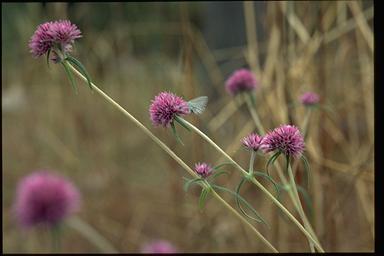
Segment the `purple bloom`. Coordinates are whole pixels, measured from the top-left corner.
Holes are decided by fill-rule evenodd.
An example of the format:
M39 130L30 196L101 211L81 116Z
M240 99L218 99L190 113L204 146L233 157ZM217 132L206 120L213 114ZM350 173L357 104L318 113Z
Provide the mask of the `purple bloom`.
M34 57L38 57L43 55L47 52L54 47L60 47L60 49L63 53L67 53L72 51L72 45L74 42L74 40L81 37L81 32L76 25L67 20L59 20L61 21L47 22L38 26L35 32L29 41L29 45L31 52ZM57 53L55 53L54 59L58 59Z
M256 151L260 148L262 139L263 138L255 133L251 133L251 134L247 136L242 139L242 144L247 148L251 150Z
M261 148L265 153L273 151L278 150L287 156L292 156L297 157L301 155L304 150L305 145L304 144L304 140L299 130L296 126L290 125L281 125L280 127L276 128L271 132L264 136L261 143Z
M177 253L177 251L175 247L169 242L164 240L158 240L144 245L141 251L143 253Z
M246 69L240 69L236 71L227 79L225 86L226 86L226 91L232 95L235 95L240 92L247 91L251 91L253 90L257 87L258 83L252 72Z
M176 115L185 115L190 113L190 109L187 102L180 97L172 93L166 92L162 92L156 96L151 105L149 110L152 123L156 126L163 125L161 126L167 127L174 119Z
M201 177L206 178L212 174L213 170L211 166L209 164L205 163L198 163L196 164L195 165L195 172L201 176Z
M17 219L19 221L20 225L27 228L38 224L43 223L50 225L54 225L78 209L80 200L80 196L78 190L70 182L63 178L45 171L37 171L23 178L18 185L14 207L14 211Z
M305 93L301 95L299 99L302 104L308 106L313 105L318 103L320 99L318 94L317 94L313 92L305 92Z

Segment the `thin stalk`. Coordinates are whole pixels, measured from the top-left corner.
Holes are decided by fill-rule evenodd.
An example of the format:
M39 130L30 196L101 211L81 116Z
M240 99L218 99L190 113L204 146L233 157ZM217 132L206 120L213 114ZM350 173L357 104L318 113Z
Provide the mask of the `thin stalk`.
M244 94L243 95L243 96L246 102L248 108L253 119L255 123L259 133L261 134L265 134L265 130L262 125L260 120L252 104L250 97L250 95Z
M182 167L194 178L199 178L199 176L181 159L164 143L159 139L147 128L139 121L127 111L111 98L101 90L93 83L91 83L92 88L101 96L121 112L127 117L146 134L167 153ZM251 225L245 218L234 209L223 199L217 194L209 184L205 182L205 186L210 189L215 198L220 202L230 211L252 230L264 243L270 249L275 252L278 252L267 240L262 234L258 232L256 228ZM69 66L75 74L79 77L84 81L87 82L87 79L70 64Z
M302 129L302 131L304 139L306 139L308 132L309 121L312 111L311 107L307 107L306 110L306 114L304 118Z
M289 175L290 185L291 189L290 190L292 189L294 194L295 195L298 208L302 215L304 212L299 196L294 178L292 169L290 163L290 157L287 157L286 159L287 163L288 175ZM315 252L315 250L312 242L310 241L311 252Z
M256 154L256 152L252 150L251 153L251 155L249 165L249 176L252 177L253 177L253 168L255 160Z
M266 188L253 177L249 180L260 188L282 211L295 223L308 239L310 239L316 246L320 252L324 252L324 251L319 243L315 239L289 211L270 193ZM206 135L193 125L184 119L182 119L186 125L187 126L198 134L218 151L222 154L231 162L232 162L235 167L241 171L244 176L248 176L248 172L246 171L236 162L225 152L215 143Z
M307 228L310 233L311 233L311 241L308 240L310 244L314 241L313 240L312 238L316 239L317 244L316 242L315 244L317 248L320 252L324 252L324 251L319 242L317 237L312 228L305 214L305 212L303 212L298 209L299 207L297 201L296 203L296 198L291 190L288 190L288 193L292 201L297 209L307 231ZM259 120L258 115L254 108L253 107L249 97L244 96L247 103L247 105L252 116L259 131L263 132L264 130L263 126ZM274 164L276 167L279 177L284 184L288 184L288 182L283 173L281 167L277 161L275 161Z

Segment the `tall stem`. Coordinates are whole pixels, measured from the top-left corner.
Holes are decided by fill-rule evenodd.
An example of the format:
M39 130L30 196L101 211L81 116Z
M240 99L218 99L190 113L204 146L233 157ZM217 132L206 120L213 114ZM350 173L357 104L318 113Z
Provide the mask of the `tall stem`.
M251 153L251 155L249 165L249 172L248 172L250 177L253 177L253 171L256 154L256 152L252 150Z
M304 214L304 212L299 196L296 185L294 177L290 163L290 157L287 157L286 162L287 160L287 166L290 183L290 190L293 190L293 192L296 198L297 206L298 210L302 213L300 214ZM313 246L313 243L310 241L311 252L315 252L315 250Z
M306 216L304 211L301 211L297 208L299 208L296 198L291 190L288 190L288 194L297 209L307 231L308 230L311 234L311 238L315 239L317 243L315 243L317 249L321 252L325 252L324 251L319 242L317 237L310 224ZM244 95L249 110L257 128L260 132L264 133L265 130L261 123L257 113L252 105L252 103L249 96L245 95ZM283 183L284 184L288 184L288 182L283 173L282 169L280 165L276 160L274 164L277 170L280 179ZM307 238L311 248L311 242L313 242L313 239L309 239L309 237Z
M133 116L116 102L101 90L93 83L91 83L92 88L100 95L132 121L134 123L146 134L156 143L167 153L181 166L192 176L199 179L199 176L181 159L164 143L159 139L147 128ZM258 232L256 228L252 225L240 214L227 203L224 199L219 196L206 181L203 185L210 188L214 197L220 202L230 211L242 222L248 226L264 243L270 249L275 252L278 252L276 248L274 248L262 234ZM75 74L79 77L84 81L87 82L87 79L71 65L69 63L69 66Z
M274 196L260 183L253 177L250 180L264 192L282 211L295 223L308 239L310 239L316 246L320 252L324 252L324 251L319 243L315 239L300 223ZM244 176L248 176L248 172L246 171L236 162L224 151L206 135L193 125L184 119L182 119L185 125L189 127L190 129L194 131L210 144L218 151L226 157L235 167L241 171Z

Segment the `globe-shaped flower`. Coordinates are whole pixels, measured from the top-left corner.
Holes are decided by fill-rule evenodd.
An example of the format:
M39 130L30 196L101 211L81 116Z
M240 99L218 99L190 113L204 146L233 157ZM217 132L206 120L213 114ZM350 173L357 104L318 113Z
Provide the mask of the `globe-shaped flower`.
M180 97L172 93L166 92L162 92L156 96L151 105L149 110L152 123L156 126L161 126L168 127L177 115L186 115L190 113L190 109L187 102Z
M31 52L34 57L38 57L46 54L49 50L53 49L53 58L57 58L58 54L56 51L60 51L63 53L68 53L72 51L72 45L74 44L74 40L81 37L81 32L76 25L67 20L58 20L60 21L47 22L42 24L38 26L35 32L29 41L29 45Z
M258 83L252 72L246 69L240 69L236 71L227 79L225 86L227 91L230 95L235 95L241 92L248 92L253 90L257 87Z
M46 171L37 171L23 178L18 185L17 189L16 198L14 205L14 211L17 219L20 225L27 228L39 224L46 224L52 226L58 223L78 209L80 200L80 196L78 191L72 183L62 177L52 174Z
M314 105L318 103L320 99L319 95L313 92L304 92L299 98L300 101L303 105L308 106Z
M169 242L164 240L158 240L144 245L141 250L142 253L177 253L177 251L175 247Z
M276 128L263 137L261 144L261 148L265 153L278 150L282 153L287 156L299 157L303 153L305 146L303 137L297 127L292 125L281 125L280 127Z
M211 166L209 164L205 163L198 163L196 164L195 165L195 172L202 177L205 178L209 177L213 172L213 170Z
M260 136L255 133L251 133L251 134L243 138L242 141L243 147L244 145L247 149L252 150L256 152L259 149L261 145L262 137Z

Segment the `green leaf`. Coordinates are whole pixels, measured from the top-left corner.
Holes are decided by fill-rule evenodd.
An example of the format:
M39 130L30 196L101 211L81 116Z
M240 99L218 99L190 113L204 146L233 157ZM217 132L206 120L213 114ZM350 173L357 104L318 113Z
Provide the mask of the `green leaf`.
M204 188L201 193L200 195L199 202L199 208L202 209L204 208L204 205L207 198L207 196L209 192L210 191L206 188Z
M310 172L310 167L309 163L307 159L303 154L301 157L301 158L304 164L305 175L306 179L306 187L309 188Z
M225 174L229 175L229 172L222 170L224 171L220 171L215 173L210 177L215 178L221 175Z
M231 162L226 162L221 164L220 164L212 168L213 170L217 170L223 166L228 165L235 165Z
M48 68L49 66L49 57L51 52L51 48L49 49L48 49L46 61L47 63Z
M193 184L203 180L202 178L197 178L189 180L185 183L183 188L185 192L187 192L190 186Z
M183 119L176 115L174 119L176 122L177 122L183 127L189 131L191 131L189 127L185 124Z
M269 181L273 184L276 191L277 196L280 192L280 190L277 184L273 179L272 177L267 174L266 174L263 172L255 171L254 173L255 175L260 176L267 179Z
M83 74L86 78L89 86L91 90L93 89L92 86L90 76L86 69L85 68L82 63L73 57L69 55L67 55L67 57L65 59L76 66L78 71Z
M237 193L230 190L224 187L219 186L214 184L212 184L212 187L222 191L224 191L233 195L237 199L250 209L257 217L258 218L255 218L246 213L241 207L240 210L246 217L247 217L256 221L265 224L269 229L270 227L269 225L261 216L246 200Z
M313 206L312 201L307 191L302 187L298 185L297 184L297 188L298 192L302 194L305 204L306 205L309 212L309 214L312 221L313 218Z
M61 62L61 63L63 66L69 79L72 86L75 92L75 94L78 94L78 92L75 80L71 71L66 62Z
M266 167L267 174L270 176L269 169L268 170L269 166L269 165L273 164L278 157L281 153L282 152L278 151L276 152L271 156L267 162Z
M172 127L171 131L172 129L173 134L178 142L182 145L184 146L184 145L176 131L176 129L174 123L174 122L169 123L171 124L171 129Z

